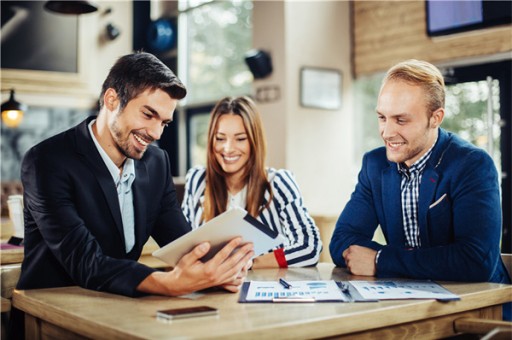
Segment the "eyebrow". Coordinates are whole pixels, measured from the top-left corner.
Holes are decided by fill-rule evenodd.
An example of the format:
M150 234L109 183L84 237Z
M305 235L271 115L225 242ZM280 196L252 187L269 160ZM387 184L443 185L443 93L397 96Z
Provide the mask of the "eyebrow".
M143 105L143 107L152 113L152 115L160 119L161 120L160 114L155 109L148 105ZM169 120L162 120L162 122L166 123L170 123L174 120L170 119L167 119Z
M390 116L391 118L400 117L406 117L410 116L410 114L406 112L402 112L404 113L395 114L391 114ZM379 115L385 116L386 115L376 110L376 114Z
M235 136L244 135L248 134L245 132L239 132L241 133L236 133ZM217 132L217 134L224 135L226 135L226 133L221 132Z

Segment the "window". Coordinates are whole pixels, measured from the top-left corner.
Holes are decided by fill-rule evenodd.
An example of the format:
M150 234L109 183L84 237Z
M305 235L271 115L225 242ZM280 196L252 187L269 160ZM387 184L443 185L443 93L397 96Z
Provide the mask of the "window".
M500 88L498 80L490 78L489 80L474 81L457 83L446 86L446 111L442 126L445 129L456 133L464 139L486 150L493 158L499 173L501 173L501 162L500 139L501 134L500 125Z
M355 155L357 159L361 159L363 154L368 151L384 145L379 134L377 115L376 113L377 101L381 84L385 74L380 73L375 75L359 77L354 83L355 89L355 108L356 112L355 117L357 129L356 130L357 141L355 144L357 149L356 150Z
M200 104L215 102L222 97L247 94L251 92L252 76L244 60L244 53L252 47L252 2L239 0L202 2L190 0L182 0L180 4L179 31L179 58L180 76L190 91L185 100L186 105Z

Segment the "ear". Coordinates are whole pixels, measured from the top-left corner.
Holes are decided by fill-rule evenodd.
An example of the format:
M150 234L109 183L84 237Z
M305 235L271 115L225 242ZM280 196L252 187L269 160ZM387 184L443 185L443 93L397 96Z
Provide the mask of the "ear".
M114 89L110 88L108 88L105 92L103 99L104 104L105 108L109 110L109 111L113 111L117 108L119 101L117 94L117 93Z
M432 113L430 120L430 127L433 128L438 128L441 124L444 118L444 112L445 114L444 108L440 108L438 109Z

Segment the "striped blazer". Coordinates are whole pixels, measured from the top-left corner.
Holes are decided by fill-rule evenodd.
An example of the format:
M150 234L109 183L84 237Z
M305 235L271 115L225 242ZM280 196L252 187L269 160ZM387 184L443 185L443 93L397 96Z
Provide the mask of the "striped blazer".
M283 169L279 170L268 168L267 174L273 193L273 198L269 206L260 213L257 219L268 227L284 236L287 241L284 245L284 253L288 266L309 266L317 264L322 247L319 231L314 221L303 204L303 200L297 184L291 172ZM185 190L182 206L183 213L193 229L198 228L202 224L203 206L206 183L206 169L202 167L194 167L187 172ZM270 197L268 190L264 195L265 199L264 206Z

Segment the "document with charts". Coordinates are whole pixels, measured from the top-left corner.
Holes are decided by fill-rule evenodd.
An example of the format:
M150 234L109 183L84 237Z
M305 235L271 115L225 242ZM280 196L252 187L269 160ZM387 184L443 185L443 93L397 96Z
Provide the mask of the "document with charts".
M450 300L460 300L459 296L452 293L437 283L432 281L388 281L381 280L377 281L348 281L364 299L373 300L398 299L433 299L449 301Z
M343 293L337 283L333 280L327 280L323 281L289 281L291 288L286 288L277 281L250 281L248 287L245 297L244 302L287 302L288 299L292 302L317 302L338 301L343 302L348 301L347 297Z

